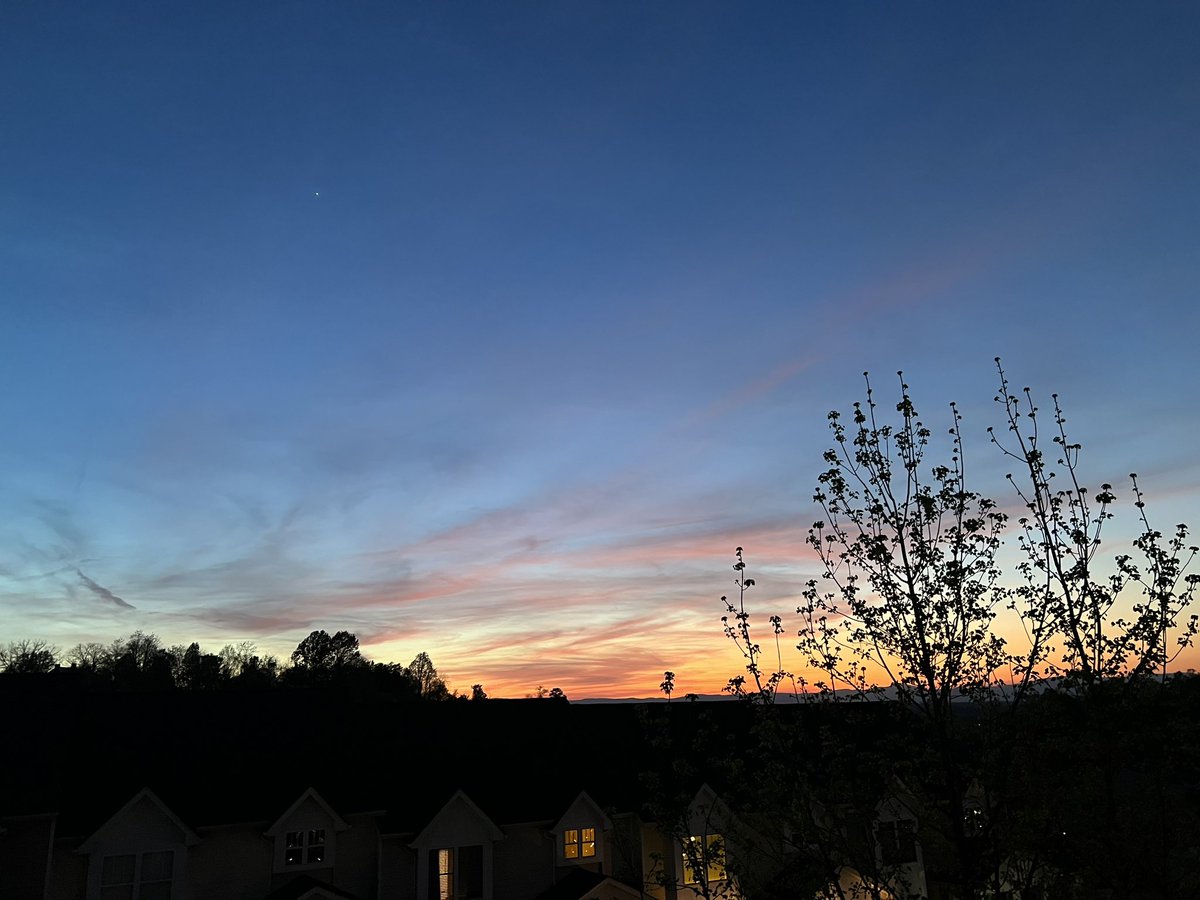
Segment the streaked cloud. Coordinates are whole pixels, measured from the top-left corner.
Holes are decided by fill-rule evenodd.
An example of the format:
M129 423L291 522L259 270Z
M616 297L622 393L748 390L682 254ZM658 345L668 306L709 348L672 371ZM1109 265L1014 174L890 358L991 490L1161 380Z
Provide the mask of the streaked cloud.
M107 588L99 584L83 573L80 569L76 568L74 571L78 575L81 582L96 596L123 609L136 609L133 605L117 595Z

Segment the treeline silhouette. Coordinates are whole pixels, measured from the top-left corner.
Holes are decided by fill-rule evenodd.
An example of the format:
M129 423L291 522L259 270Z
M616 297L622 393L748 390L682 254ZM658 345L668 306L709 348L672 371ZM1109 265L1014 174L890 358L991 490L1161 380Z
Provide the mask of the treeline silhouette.
M19 640L0 646L0 686L89 691L184 691L325 689L391 699L436 701L467 698L449 689L426 652L420 652L409 665L371 661L362 655L357 636L347 631L315 630L302 640L286 662L260 650L252 641L227 644L215 653L205 652L198 642L166 646L156 634L138 631L110 643L82 642L64 653L42 640ZM469 699L487 699L482 685L474 684Z

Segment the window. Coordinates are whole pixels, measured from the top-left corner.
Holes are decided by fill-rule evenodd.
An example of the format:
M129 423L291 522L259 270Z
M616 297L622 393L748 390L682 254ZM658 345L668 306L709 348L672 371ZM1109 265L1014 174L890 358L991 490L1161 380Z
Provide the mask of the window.
M437 867L438 873L437 882L438 900L453 900L453 893L454 879L453 875L454 867L454 849L439 849L437 853Z
M914 821L902 819L898 820L882 822L877 825L876 833L880 851L881 862L885 865L899 865L917 862L917 857Z
M101 885L101 900L133 900L135 885L136 855L126 855L105 857L102 864Z
M982 833L986 825L986 817L983 809L974 806L970 806L964 810L964 827L966 832L971 835L977 835Z
M483 897L483 845L470 845L458 847L431 850L429 854L430 874L428 900L475 900Z
M725 845L724 838L716 833L700 836L690 836L683 846L682 856L684 880L685 884L699 884L703 873L707 882L726 880L725 863Z
M325 859L326 843L326 829L308 829L310 830L290 831L285 833L285 852L284 861L286 866L291 866L322 863Z
M564 831L563 842L563 856L567 859L592 858L596 856L596 846L595 827L579 829L568 829Z
M171 900L174 862L174 852L169 850L139 854L128 854L104 857L101 872L101 900Z

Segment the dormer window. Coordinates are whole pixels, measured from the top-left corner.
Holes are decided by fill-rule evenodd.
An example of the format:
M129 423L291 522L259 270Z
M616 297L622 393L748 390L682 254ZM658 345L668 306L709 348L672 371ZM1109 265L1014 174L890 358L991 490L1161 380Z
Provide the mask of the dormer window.
M178 885L186 876L188 848L200 843L200 837L186 825L149 790L144 788L92 834L83 841L76 852L86 858L86 889L76 895L87 900L169 900L178 893Z
M333 868L337 864L336 855L338 836L350 827L320 796L316 791L309 788L263 834L274 843L274 872L279 873Z
M604 842L610 839L613 824L604 811L585 792L581 792L564 812L558 821L548 832L554 842L554 864L559 867L580 866L603 874L608 873L612 864L611 852Z
M565 859L591 858L596 856L596 835L594 826L580 829L566 829L563 833L563 855Z
M689 885L705 882L724 881L726 877L725 840L720 834L711 834L689 836L683 845L682 854L682 865L684 876L684 884Z
M285 839L285 857L284 861L286 866L295 866L321 863L325 860L326 840L326 830L322 828L286 832Z

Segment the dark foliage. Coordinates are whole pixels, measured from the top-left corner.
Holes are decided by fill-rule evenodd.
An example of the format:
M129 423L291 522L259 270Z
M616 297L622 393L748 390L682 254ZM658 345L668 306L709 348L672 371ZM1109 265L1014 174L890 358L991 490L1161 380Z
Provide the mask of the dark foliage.
M360 697L396 700L446 700L454 697L426 653L420 653L409 666L371 661L362 656L356 635L344 630L331 634L319 629L302 640L291 656L291 666L281 666L273 656L261 654L251 642L225 646L219 653L205 653L197 642L165 648L157 636L139 631L106 645L97 643L79 644L61 657L56 649L41 642L19 641L0 648L0 688L60 692L149 692L330 690Z

